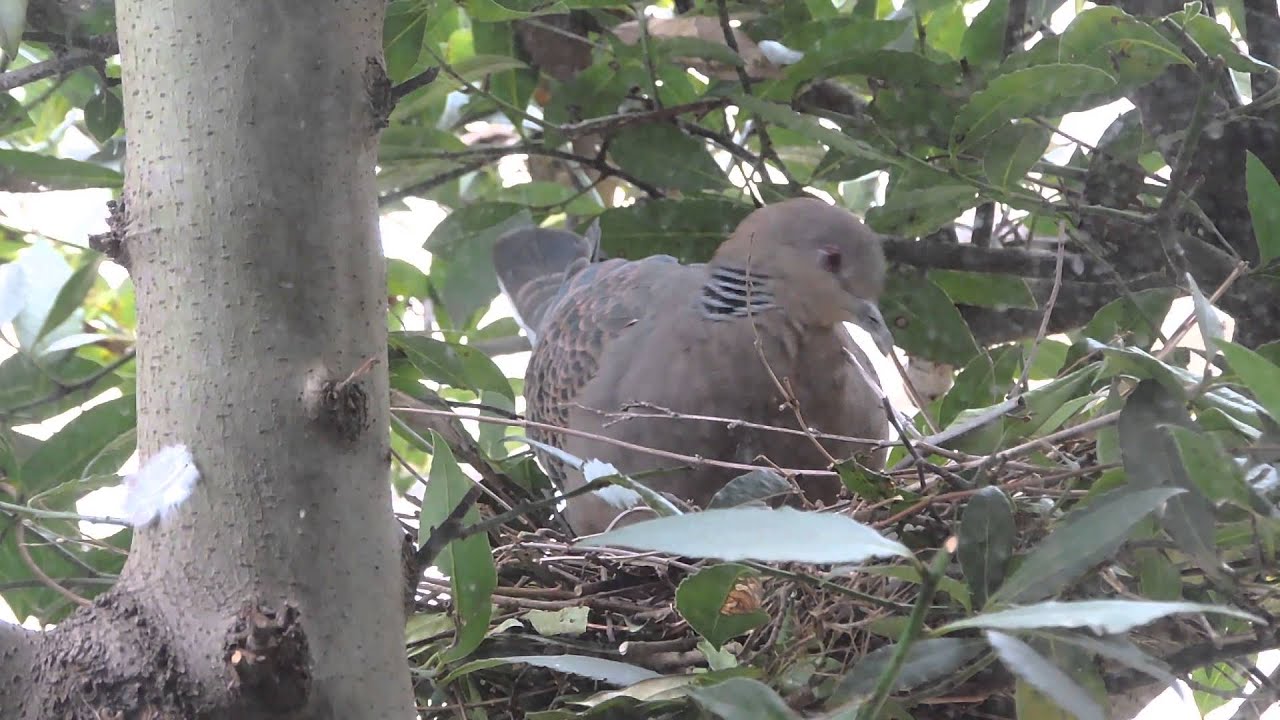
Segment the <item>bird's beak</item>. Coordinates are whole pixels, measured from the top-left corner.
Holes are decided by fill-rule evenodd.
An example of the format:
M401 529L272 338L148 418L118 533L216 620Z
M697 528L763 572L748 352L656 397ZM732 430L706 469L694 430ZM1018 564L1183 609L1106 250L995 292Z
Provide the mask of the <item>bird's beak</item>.
M868 332L878 349L888 357L893 353L894 340L876 303L862 298L852 297L849 307L851 320L854 324Z

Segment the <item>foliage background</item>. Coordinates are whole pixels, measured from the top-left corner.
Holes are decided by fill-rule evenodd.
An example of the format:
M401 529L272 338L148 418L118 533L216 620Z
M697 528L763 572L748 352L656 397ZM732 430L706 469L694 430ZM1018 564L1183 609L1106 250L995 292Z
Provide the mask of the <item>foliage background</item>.
M702 260L753 204L812 188L889 234L894 273L883 307L905 356L935 363L946 382L911 421L921 437L981 416L981 428L922 449L932 483L922 496L909 489L919 475L903 448L890 461L908 463L894 479L859 477L862 495L895 498L865 518L903 517L889 529L928 559L950 533L997 525L1006 513L1018 529L969 543L948 572L954 588L929 626L974 615L1023 567L1038 571L1052 595L1227 603L1266 618L1274 609L1275 425L1280 410L1275 273L1280 237L1274 109L1275 12L1249 3L1098 6L1031 0L830 3L824 0L658 6L641 31L636 8L610 0L556 2L395 0L386 7L385 62L398 101L381 140L379 177L389 264L390 357L395 388L427 402L423 381L462 414L519 411L521 343L498 295L487 257L498 234L522 223L600 225L606 253L634 257L663 252ZM132 290L126 273L80 233L55 227L85 202L70 192L117 189L125 140L109 3L17 2L0 2L0 45L10 53L0 98L0 188L8 194L0 207L0 325L12 350L0 365L0 595L17 617L53 624L112 583L131 534L80 521L86 495L114 485L133 454ZM493 690L493 663L464 664L517 624L554 640L583 635L580 616L545 619L518 603L491 614L488 592L513 580L486 558L512 537L497 531L460 540L435 560L452 578L456 628L426 586L407 639L427 697L465 704ZM488 490L467 521L525 505L547 490L544 479L503 425L430 423L404 411L396 419L394 479L408 531L416 536L418 500L442 521L479 476ZM1143 647L1192 681L1200 710L1215 708L1243 685L1258 650L1277 645L1270 633L1210 615L1208 620L1157 626ZM1061 556L1046 537L1067 518L1098 521L1107 490L1180 487L1189 494L1159 517L1059 536ZM1160 323L1177 297L1190 298L1217 365L1162 343L1174 332ZM1082 696L1096 699L1132 674L1037 647L1072 673ZM722 640L695 616L715 617L731 585L711 565L708 597L675 604L705 642ZM1032 689L1046 679L1023 667L1011 703L1025 717L1052 707ZM1208 668L1171 650L1170 636L1181 646L1226 646ZM1064 635L1076 620L1044 611L1037 632ZM1241 348L1224 341L1214 302L1236 318ZM873 645L906 639L898 625L870 633ZM711 711L726 697L710 689L689 707ZM783 69L769 40L804 55ZM721 12L743 21L727 48ZM703 647L714 668L731 671L734 661ZM1127 630L1145 610L1129 607L1116 622ZM1011 416L989 412L1011 398L1022 403ZM1166 424L1191 430L1141 432Z

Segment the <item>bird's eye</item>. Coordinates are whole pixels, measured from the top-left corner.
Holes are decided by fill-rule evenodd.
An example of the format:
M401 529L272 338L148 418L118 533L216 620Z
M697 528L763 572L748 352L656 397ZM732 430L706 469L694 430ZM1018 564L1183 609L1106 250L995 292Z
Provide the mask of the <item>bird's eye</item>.
M833 245L826 245L819 250L819 262L821 267L825 270L832 273L837 273L841 270L842 264L842 254L839 248Z

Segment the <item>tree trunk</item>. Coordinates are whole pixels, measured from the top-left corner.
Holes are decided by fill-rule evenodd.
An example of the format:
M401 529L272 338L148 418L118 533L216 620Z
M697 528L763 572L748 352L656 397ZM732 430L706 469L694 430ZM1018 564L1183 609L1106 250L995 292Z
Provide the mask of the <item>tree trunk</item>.
M189 446L201 476L193 493L166 519L136 530L131 554L117 586L46 635L0 630L0 715L27 718L412 718L414 705L403 648L399 535L391 510L386 362L385 272L378 234L374 168L385 81L380 66L383 0L339 0L323 3L240 0L121 0L117 6L128 142L123 249L136 287L138 322L138 444L143 459L174 443Z

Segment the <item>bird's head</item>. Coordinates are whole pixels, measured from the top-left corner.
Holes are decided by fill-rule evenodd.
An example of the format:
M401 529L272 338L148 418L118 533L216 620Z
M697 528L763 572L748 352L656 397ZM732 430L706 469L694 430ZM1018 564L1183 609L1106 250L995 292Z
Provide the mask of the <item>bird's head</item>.
M850 212L814 198L793 198L758 209L745 218L718 250L714 262L746 268L752 275L767 277L777 302L798 319L815 324L853 323L867 331L881 351L887 354L892 351L893 340L877 304L884 287L886 266L881 238Z

